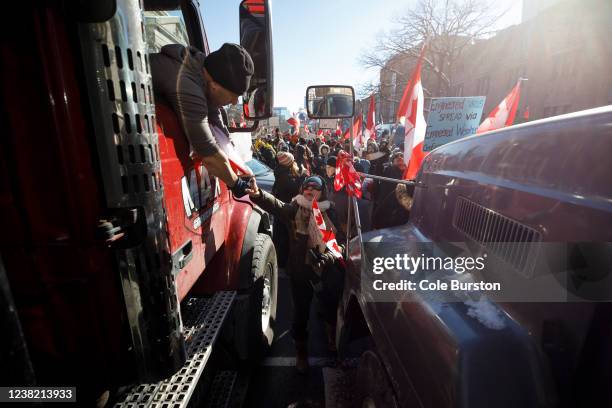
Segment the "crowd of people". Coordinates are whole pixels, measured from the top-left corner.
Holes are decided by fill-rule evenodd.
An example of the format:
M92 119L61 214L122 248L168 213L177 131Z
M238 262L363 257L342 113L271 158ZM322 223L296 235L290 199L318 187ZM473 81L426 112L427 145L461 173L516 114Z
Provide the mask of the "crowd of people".
M277 127L272 133L257 137L253 144L253 156L274 170L276 181L272 192L283 201L289 201L297 194L302 181L309 176L317 175L324 180L328 195L335 204L341 226L346 226L347 193L343 190L336 192L333 188L337 157L340 150L349 151L349 140L344 140L337 134L320 135L306 139L295 134L281 133ZM409 208L406 196L410 197L412 192L404 186L400 187L395 183L366 178L368 174L394 179L401 179L405 169L403 153L403 145L385 130L377 137L368 139L364 151L353 150L353 165L355 170L363 174L363 197L359 202L361 224L364 231L375 228L384 228L404 223L408 220Z
M349 197L345 187L336 192L334 185L339 152L350 152L350 142L335 134L304 138L294 134L282 134L277 127L273 133L257 137L252 144L253 156L274 170L275 181L270 194L258 188L254 179L249 190L250 199L274 216L273 239L277 252L279 266L284 267L290 279L293 302L293 314L292 333L296 346L296 366L299 372L305 373L308 369L307 326L312 299L317 297L321 315L326 325L328 346L332 352L335 348L336 309L342 293L344 274L342 264L321 241L321 237L313 217L312 203L316 198L327 228L333 230L339 244L345 243L347 235L353 237L356 233L355 223L351 222L350 231L348 225ZM408 219L411 206L412 187L392 182L367 178L368 174L401 180L405 169L402 146L390 143L388 133L383 133L377 138L371 138L362 152L353 152L353 168L362 175L362 197L357 201L362 231L388 227L405 223Z
M271 194L260 190L254 177L249 180L239 177L233 169L226 153L216 140L214 131L229 137L229 131L225 124L223 106L236 103L239 96L249 88L254 66L249 53L239 45L226 43L218 50L205 55L194 48L173 44L165 45L159 53L152 54L150 61L156 100L166 102L175 113L192 150L192 156L201 160L211 175L219 178L228 186L237 199L249 193L250 199L274 216L274 238L280 266L284 266L291 283L293 306L292 334L296 345L296 368L304 374L308 369L308 355L307 348L309 311L313 297L317 297L321 315L326 323L328 345L332 352L335 346L336 309L343 290L344 272L339 253L344 250L335 246L332 252L323 240L319 224L324 221L326 231L333 231L339 243L345 242L346 237L355 235L347 226L349 200L345 190L335 191L334 186L338 153L350 150L349 141L340 138L338 134L301 139L298 134L282 134L278 128L272 134L257 138L252 146L255 157L274 169L275 181ZM363 185L363 197L358 204L363 229L380 228L407 218L410 205L410 193L392 183L384 183L365 178ZM380 140L370 139L364 152L355 156L354 166L356 171L401 179L404 165L400 146L395 147L383 136ZM320 214L315 221L313 200L318 202Z

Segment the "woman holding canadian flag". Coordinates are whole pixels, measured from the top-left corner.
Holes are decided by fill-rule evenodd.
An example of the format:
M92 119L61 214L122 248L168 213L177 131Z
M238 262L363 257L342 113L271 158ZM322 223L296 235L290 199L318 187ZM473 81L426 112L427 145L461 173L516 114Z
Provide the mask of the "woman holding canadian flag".
M296 367L299 373L304 374L308 372L308 354L307 349L309 313L313 294L317 295L327 330L327 340L330 351L335 351L335 337L336 311L342 292L344 277L343 270L339 265L342 256L341 249L335 238L337 222L332 204L327 200L324 180L318 176L312 176L304 179L299 192L288 204L258 188L255 179L251 179L251 184L247 192L253 202L286 224L289 231L289 254L286 271L290 278L293 301L293 319L291 332L296 346Z

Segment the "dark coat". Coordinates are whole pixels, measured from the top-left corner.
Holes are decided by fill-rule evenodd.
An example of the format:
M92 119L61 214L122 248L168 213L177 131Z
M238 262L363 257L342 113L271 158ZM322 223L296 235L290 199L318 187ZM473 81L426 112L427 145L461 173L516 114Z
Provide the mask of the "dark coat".
M289 255L286 269L288 274L303 279L309 279L312 272L312 261L308 253L308 235L297 232L295 220L296 215L299 209L299 205L294 201L287 203L280 200L271 194L261 191L261 196L252 198L253 202L282 222L287 226L289 234ZM324 212L330 222L335 225L335 216L332 208Z
M286 202L290 202L292 198L296 196L299 192L300 187L304 179L304 176L294 176L291 172L290 167L279 165L274 169L275 181L271 192L280 200Z
M319 155L314 158L314 167L313 172L318 175L324 178L326 178L326 165L328 157L328 155Z
M405 207L401 206L396 197L395 190L398 184L390 182L380 181L376 193L375 203L372 215L372 228L376 229L389 227L403 224L409 220L409 212ZM393 178L398 180L402 179L402 171L398 168L394 166L388 166L383 173L383 177ZM410 195L415 187L411 187Z

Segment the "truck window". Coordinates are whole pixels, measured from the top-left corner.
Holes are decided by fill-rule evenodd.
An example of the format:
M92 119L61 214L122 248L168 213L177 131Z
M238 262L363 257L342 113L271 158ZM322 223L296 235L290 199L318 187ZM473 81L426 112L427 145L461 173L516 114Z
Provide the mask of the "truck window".
M146 39L148 46L148 52L151 53L159 52L162 46L169 44L182 44L188 46L189 42L185 21L181 9L176 10L144 11L144 16Z

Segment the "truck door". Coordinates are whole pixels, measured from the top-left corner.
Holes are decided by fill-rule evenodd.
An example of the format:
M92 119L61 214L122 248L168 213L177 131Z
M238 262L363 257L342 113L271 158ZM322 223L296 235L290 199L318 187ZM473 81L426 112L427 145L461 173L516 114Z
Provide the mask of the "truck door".
M152 152L160 155L162 166L162 178L164 189L164 199L173 269L179 297L182 300L204 270L223 242L226 230L227 212L226 206L229 196L226 186L215 177L210 176L207 170L201 163L190 158L190 147L171 108L157 101L156 108L157 120L155 124L159 137L159 152ZM178 43L187 46L191 45L207 53L208 47L204 37L197 7L191 2L177 2L173 6L164 1L163 8L153 2L145 2L144 27L149 53L157 52L166 44Z

